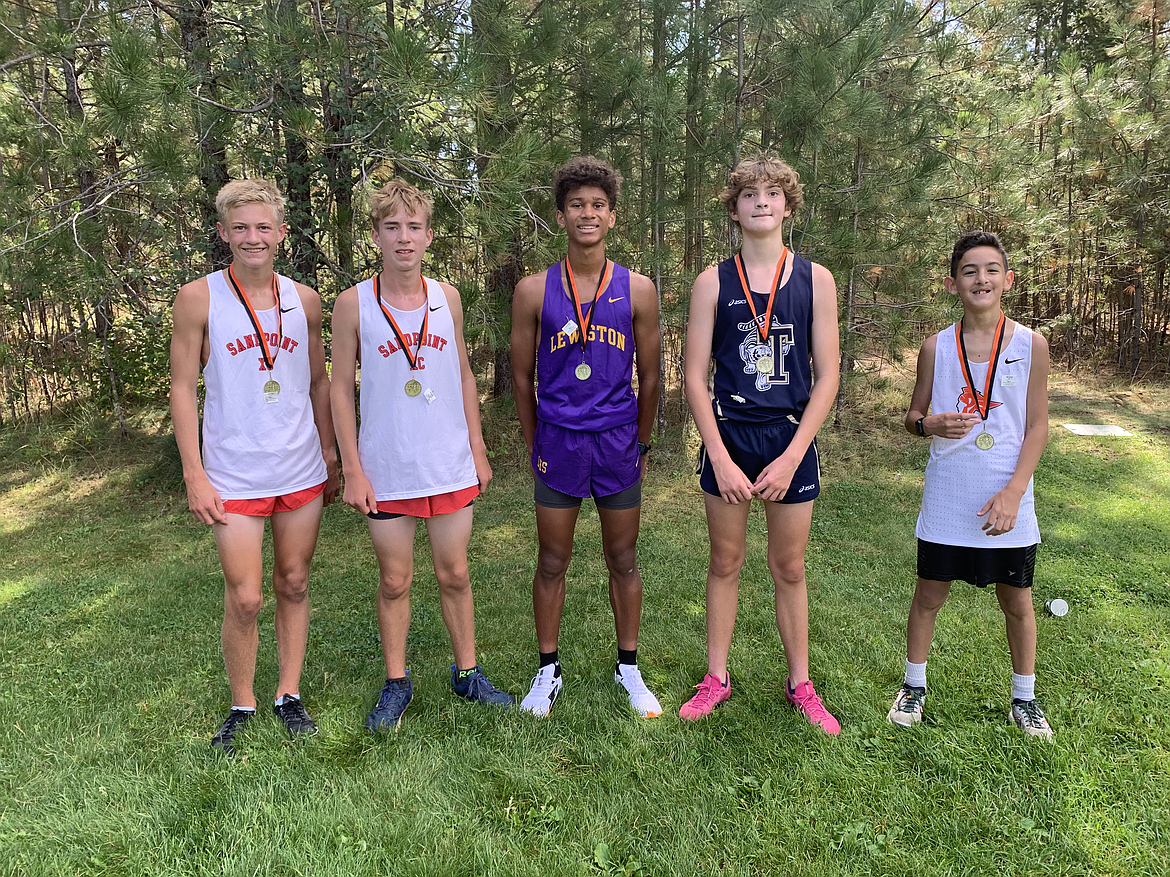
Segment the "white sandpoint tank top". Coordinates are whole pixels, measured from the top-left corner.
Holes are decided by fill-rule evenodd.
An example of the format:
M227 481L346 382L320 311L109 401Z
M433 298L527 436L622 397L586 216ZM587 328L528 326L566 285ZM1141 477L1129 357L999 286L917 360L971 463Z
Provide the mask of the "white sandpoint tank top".
M435 496L467 488L478 484L471 450L462 394L462 377L452 315L445 294L437 281L426 278L427 303L424 310L403 311L387 306L414 352L417 345L425 310L429 308L427 336L418 350L421 368L413 371L376 299L372 277L358 284L361 353L359 462L379 501ZM414 397L407 394L405 386L412 379L421 383L422 391Z
M249 499L282 495L318 485L328 478L311 406L307 319L292 279L278 275L280 294L278 304L283 337L277 336L277 307L257 312L257 317L277 360L271 373L264 367L259 340L245 308L226 281L222 271L207 275L209 293L208 327L210 354L203 371L206 390L202 431L204 467L210 481L223 499ZM271 379L281 384L277 402L265 402L264 384Z
M1034 506L1033 485L1031 478L1020 504L1016 526L1006 534L990 537L981 528L987 517L976 516L987 500L1007 484L1016 468L1025 430L1027 409L1026 400L1032 353L1032 332L1016 322L1010 341L1000 353L991 394L993 407L984 425L975 425L964 438L954 440L932 435L921 509L916 528L917 538L940 544L967 547L1002 548L1027 547L1041 542ZM956 348L955 325L939 333L936 346L930 412L977 411L969 395ZM983 397L989 363L970 365L979 404L985 405ZM984 426L994 437L994 447L981 451L974 442Z

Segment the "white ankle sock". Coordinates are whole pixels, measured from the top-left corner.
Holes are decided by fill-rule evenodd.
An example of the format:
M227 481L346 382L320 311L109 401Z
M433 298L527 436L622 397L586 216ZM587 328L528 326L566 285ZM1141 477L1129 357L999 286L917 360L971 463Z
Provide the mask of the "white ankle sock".
M916 664L907 660L905 664L905 673L904 680L905 684L915 687L926 688L926 662Z
M1035 674L1024 676L1012 672L1012 700L1030 701L1035 699Z

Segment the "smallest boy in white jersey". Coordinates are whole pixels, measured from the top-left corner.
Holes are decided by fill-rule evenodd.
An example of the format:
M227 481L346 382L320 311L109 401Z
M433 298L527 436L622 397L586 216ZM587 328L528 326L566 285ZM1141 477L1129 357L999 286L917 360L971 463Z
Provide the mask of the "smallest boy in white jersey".
M887 716L890 722L907 728L922 720L926 696L926 661L938 614L956 578L983 588L993 583L1005 620L1013 669L1010 719L1029 737L1052 738L1053 732L1034 694L1037 635L1031 590L1039 532L1034 508L1032 477L1049 437L1047 383L1049 356L1045 338L1003 315L1002 298L1015 279L1000 239L992 233L977 231L962 236L954 247L945 288L962 301L963 319L924 341L918 358L916 383L904 425L911 434L932 439L918 527L917 583L908 618L906 671L903 683Z
M308 576L323 507L335 499L339 485L322 336L322 307L316 291L274 272L274 257L286 233L283 197L271 181L244 178L227 183L217 195L218 232L233 253L230 267L183 285L174 303L171 351L171 410L191 512L203 523L212 526L225 581L225 609L221 635L224 660L232 696L232 708L210 745L231 756L237 734L257 711L253 685L258 646L257 617L262 605L262 545L266 518L271 518L274 558L275 628L280 665L274 710L291 736L316 734L317 728L300 700L299 687L309 628ZM201 456L197 388L201 370L205 387Z
M492 686L476 663L473 604L467 559L472 523L472 502L493 478L481 430L478 396L464 341L462 302L454 286L423 277L420 266L433 237L430 199L415 187L395 178L370 196L371 238L382 252L382 272L340 294L333 311L332 396L345 481L344 502L366 515L381 574L376 606L386 674L379 700L365 722L369 732L396 730L414 692L406 661L416 523L425 519L444 617L455 655L450 685L457 695L475 702L508 706L516 699ZM359 435L354 398L357 366L361 367Z

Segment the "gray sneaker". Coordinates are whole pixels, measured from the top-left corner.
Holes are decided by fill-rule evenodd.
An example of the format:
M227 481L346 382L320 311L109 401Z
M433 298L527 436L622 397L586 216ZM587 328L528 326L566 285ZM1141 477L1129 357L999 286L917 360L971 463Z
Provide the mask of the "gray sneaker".
M1028 737L1050 739L1055 735L1048 722L1038 701L1034 699L1027 701L1013 699L1010 714L1010 718L1019 729Z
M887 722L909 728L922 721L926 696L926 689L922 687L911 686L904 683L899 690L892 706L887 715Z

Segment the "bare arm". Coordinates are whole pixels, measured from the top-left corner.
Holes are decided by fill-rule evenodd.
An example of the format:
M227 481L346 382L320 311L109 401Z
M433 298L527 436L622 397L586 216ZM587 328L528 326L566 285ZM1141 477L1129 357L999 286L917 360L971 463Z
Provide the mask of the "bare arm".
M331 403L332 413L344 476L343 502L366 515L376 511L377 503L375 494L361 467L359 459L355 393L356 371L360 356L360 334L359 305L356 286L343 291L335 302L333 312Z
M460 295L455 287L445 283L440 285L444 292L454 321L455 341L457 348L461 373L463 404L471 449L480 490L485 491L493 476L487 455L485 442L483 437L478 392L475 376L471 369L463 330L464 318Z
M531 456L536 425L536 395L535 388L536 350L544 291L544 272L523 278L515 289L513 299L513 322L511 336L511 352L513 391L517 414L528 451Z
M643 443L649 443L653 431L661 388L661 355L662 341L657 292L652 280L644 275L631 273L631 301L633 309L633 326L638 384L637 404L638 414L638 440ZM642 455L641 464L644 475L646 457Z
M339 493L340 483L334 426L332 417L330 399L330 381L326 367L322 333L322 308L320 298L316 291L298 282L296 288L304 309L308 326L308 350L310 369L310 399L323 457L327 470L327 479L323 498L325 506L331 504Z
M719 287L717 269L711 268L700 274L695 283L690 304L684 359L684 382L687 401L714 471L721 496L728 503L751 502L752 484L730 457L721 439L708 392L708 380Z
M199 373L209 354L208 327L209 292L206 280L200 279L184 285L179 291L173 309L173 327L170 356L170 374L171 380L170 403L176 439L181 458L190 511L204 524L227 523L222 499L210 482L203 467L200 455L197 392Z
M987 517L981 529L993 536L1008 532L1014 528L1018 515L1019 505L1047 444L1049 432L1047 381L1049 368L1049 352L1046 340L1037 333L1032 333L1032 358L1026 400L1026 417L1024 437L1015 470L1007 485L988 500L977 515ZM1017 324L1016 331L1025 329Z
M936 334L926 339L921 348L918 356L916 381L909 409L904 420L905 429L912 434L917 435L916 421L923 418L923 429L927 436L937 435L949 439L963 438L980 419L978 415L951 411L929 413L931 403L935 354L940 335Z
M840 365L840 348L836 286L831 272L820 264L812 263L813 293L811 355L814 377L809 399L792 440L785 452L762 471L753 486L753 493L766 500L779 501L786 493L795 472L832 407L839 387Z

